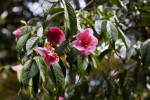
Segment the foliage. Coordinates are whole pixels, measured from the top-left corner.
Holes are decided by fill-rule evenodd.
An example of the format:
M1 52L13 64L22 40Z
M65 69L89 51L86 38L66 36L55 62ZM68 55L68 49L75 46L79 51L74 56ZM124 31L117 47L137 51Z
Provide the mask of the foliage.
M90 3L96 4L91 10L82 9L78 11L74 11L73 7L71 5L68 0L45 0L43 4L43 9L44 15L43 22L36 18L31 18L28 22L22 21L23 25L21 26L22 32L20 37L17 41L17 46L18 60L23 66L18 72L18 76L22 85L21 88L25 88L27 92L27 96L19 92L17 99L27 98L31 99L35 98L52 100L57 99L60 97L64 97L67 100L99 100L103 99L118 100L125 100L138 98L139 99L148 99L150 98L147 86L150 82L150 71L149 67L150 63L150 40L144 37L145 36L141 37L142 34L148 34L150 31L149 24L150 26L150 16L149 12L150 0L145 0L144 2L136 0L137 1L129 0L97 0ZM40 56L38 52L37 47L43 47L47 40L47 35L49 31L49 25L56 17L65 15L61 19L58 26L65 34L66 40L55 46L52 47L56 49L55 51L59 57L59 62L51 65L47 67L42 56ZM98 40L98 45L96 46L96 50L88 55L84 55L78 51L75 47L72 46L72 42L76 39L75 37L79 29L85 29L90 28L94 30L94 35ZM32 26L31 22L40 22L40 26L33 25ZM56 8L56 5L62 3L64 8ZM115 58L119 64L118 66L111 62ZM135 36L131 34L136 34L137 39L130 39ZM146 31L145 33L141 31ZM6 68L2 70L9 69Z

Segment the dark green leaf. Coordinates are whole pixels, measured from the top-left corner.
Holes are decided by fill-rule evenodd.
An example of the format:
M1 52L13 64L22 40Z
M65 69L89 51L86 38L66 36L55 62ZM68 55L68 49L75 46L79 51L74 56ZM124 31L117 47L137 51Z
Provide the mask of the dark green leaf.
M26 44L26 50L28 51L38 46L37 43L38 45L39 37L32 37L29 39L28 40Z
M32 78L33 86L32 84L33 88L34 94L35 96L38 92L38 87L39 83L38 85L39 79L39 72L37 75ZM36 65L36 67L37 67L37 66Z
M45 77L47 73L47 67L44 61L43 57L39 56L35 56L34 59L35 60L40 72L40 78L41 76L43 83L45 81Z
M131 42L126 36L122 30L118 27L117 26L118 32L118 33L120 37L124 43L127 49L131 46Z
M129 2L129 0L119 0L119 1L122 7L123 5L123 7L126 6Z
M104 51L100 53L99 57L99 61L101 61L104 57L106 55L113 50L110 49L108 49L104 50Z
M76 34L77 28L77 21L75 12L73 8L69 2L67 1L69 0L62 0L62 2L64 6L65 21L65 23L66 27L65 28L69 29L69 32L71 33L65 33L71 37L75 34ZM66 37L68 37L67 35Z
M149 39L143 43L143 46L142 44L140 50L141 52L141 56L143 64L144 65L148 65L150 62L150 39Z
M21 81L24 85L28 85L29 81L30 80L32 75L30 77L30 74L32 74L31 69L33 60L32 62L32 60L28 60L24 65L21 71Z
M30 99L27 95L23 94L20 93L16 98L16 100L30 100Z
M115 44L115 42L118 38L118 32L115 26L109 21L107 23L107 37L109 40L109 41L113 48L114 48Z
M85 71L88 66L89 62L88 60L88 56L80 55L78 55L77 60L78 73L80 78L81 78L81 77Z
M97 20L95 23L95 29L98 34L99 35L103 34L106 29L107 21L105 20Z
M68 42L67 41L63 41L59 46L58 48L57 46L55 51L58 55L59 57L62 53L63 55L63 53L65 49L68 45Z
M50 13L51 14L59 13L60 12L64 11L64 8L53 8Z
M33 18L31 19L26 23L30 24L32 22L40 22L41 23L40 19L36 18Z
M58 16L58 15L63 13L65 11L60 11L62 12L59 12L47 17L45 23L44 21L44 26L42 27L46 28L52 20Z
M4 72L12 67L13 66L8 65L6 66L4 66L0 71L0 73Z
M65 79L63 73L63 72L59 64L57 62L56 64L52 64L52 68L53 67L56 79L56 89L58 93L61 93L64 88L65 84Z
M91 55L94 59L96 63L98 70L100 70L101 64L100 66L100 62L96 56L92 53L91 54Z
M45 0L42 6L44 14L45 18L57 4L58 2L58 0Z
M21 51L21 50L24 46L26 43L29 36L29 32L28 34L26 34L20 37L18 41L17 42L17 50L20 51Z

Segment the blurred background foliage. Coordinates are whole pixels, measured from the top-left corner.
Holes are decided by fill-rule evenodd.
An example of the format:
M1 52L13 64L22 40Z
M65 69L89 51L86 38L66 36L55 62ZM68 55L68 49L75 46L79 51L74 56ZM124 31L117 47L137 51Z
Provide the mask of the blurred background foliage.
M94 69L90 72L89 77L91 81L88 83L84 79L81 81L85 81L79 86L75 88L75 94L72 98L72 100L74 96L78 97L79 95L82 96L93 99L93 98L99 100L99 98L103 99L105 98L103 94L107 96L114 92L118 93L118 90L122 92L122 95L126 100L131 99L131 100L136 99L141 99L150 100L150 74L149 70L145 73L139 65L138 62L133 63L135 58L130 60L125 64L121 64L123 63L114 57L108 50L108 55L105 59L101 60L101 74L97 70L93 68L94 66L87 68L87 73L91 68ZM137 44L137 41L144 41L150 38L150 0L95 0L85 8L83 14L86 19L90 20L91 23L98 19L111 19L111 17L117 17L118 20L113 20L123 31L132 42L132 44ZM34 17L38 18L43 22L43 17L42 4L44 0L1 0L0 3L0 65L1 67L9 65L11 66L17 64L17 53L15 49L15 38L12 34L12 31L16 29L21 25L20 20L28 21L30 19ZM6 100L15 99L19 90L19 84L17 80L16 75L17 74L10 70L0 75L0 100ZM115 69L119 66L126 66L123 70L119 68L119 74L116 76L120 78L119 82L120 86L118 87L123 88L123 91L117 89L118 85L112 82L118 81L117 78L112 78L108 81L104 81L102 86L101 80L106 80L107 75L110 70L108 69ZM75 10L79 10L86 6L90 2L94 0L69 0ZM68 72L69 76L75 76L69 80L70 84L75 82L78 78L75 73ZM101 45L101 49L105 49L106 44ZM56 23L51 23L51 26L57 25L59 23L55 22ZM87 23L83 20L81 20L83 26ZM111 94L111 99L115 99L112 97L116 94ZM72 69L73 72L77 72L76 69ZM93 10L97 7L99 11ZM56 6L62 7L62 5L58 5ZM58 19L53 20L59 22ZM90 28L90 24L86 26ZM126 70L127 67L131 70ZM129 94L133 94L130 97ZM99 12L99 14L94 12ZM120 43L118 41L118 46ZM110 59L106 58L109 57Z

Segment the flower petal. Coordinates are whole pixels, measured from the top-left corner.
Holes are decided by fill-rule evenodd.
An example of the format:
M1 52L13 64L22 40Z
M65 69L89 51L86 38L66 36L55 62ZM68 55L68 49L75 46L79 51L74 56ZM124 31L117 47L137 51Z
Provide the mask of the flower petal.
M19 38L21 34L22 30L20 29L16 29L18 30L13 31L13 35L17 38Z
M18 72L20 65L16 65L11 67L12 69L13 70L17 72Z
M85 48L84 47L80 45L80 41L78 40L76 40L72 42L72 45L77 49L80 51L80 50L84 50Z
M50 62L48 54L47 56L45 56L44 60L48 68L50 66Z
M84 55L89 55L90 53L90 51L86 50L82 50L84 51L79 51Z
M46 56L47 54L47 52L44 48L38 47L38 50L37 48L38 53L42 56Z

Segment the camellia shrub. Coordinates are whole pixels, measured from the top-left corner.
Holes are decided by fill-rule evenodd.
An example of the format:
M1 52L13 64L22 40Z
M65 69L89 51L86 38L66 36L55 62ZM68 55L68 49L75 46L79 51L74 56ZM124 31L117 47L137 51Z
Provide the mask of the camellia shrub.
M13 33L16 38L16 48L18 55L18 65L12 67L13 70L17 72L18 79L21 85L17 98L19 100L68 100L110 100L126 100L141 99L150 100L150 95L149 89L150 85L150 71L149 67L150 63L150 41L147 36L144 36L150 32L149 24L150 26L150 4L149 0L140 1L136 0L93 0L83 9L76 11L75 12L68 0L45 0L42 7L43 7L44 18L42 19L33 18L27 22L21 20L22 26L15 30ZM64 8L59 8L57 4L62 4ZM89 4L94 4L92 8L88 9ZM57 26L54 26L50 23L57 23Z

